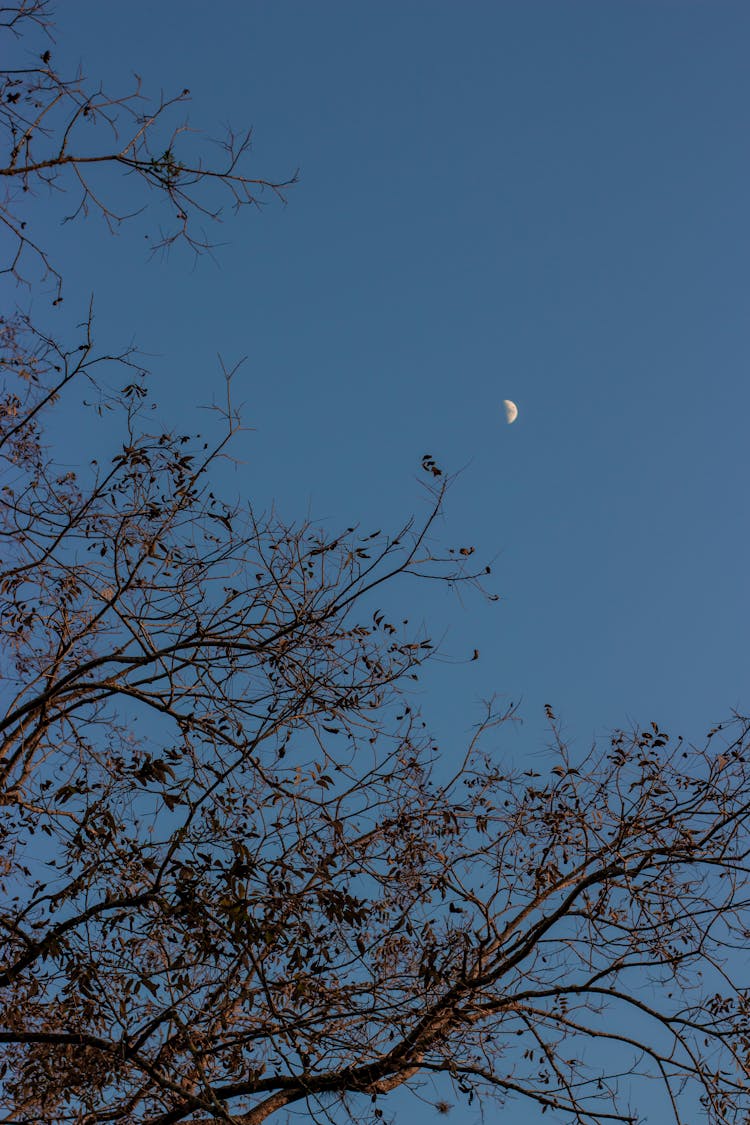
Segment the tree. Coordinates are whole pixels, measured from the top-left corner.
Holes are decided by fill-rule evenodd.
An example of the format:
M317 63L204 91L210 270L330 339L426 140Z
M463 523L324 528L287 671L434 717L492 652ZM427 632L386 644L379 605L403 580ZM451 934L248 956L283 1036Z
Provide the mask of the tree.
M548 712L555 744L548 772L506 770L495 734L510 715L487 710L450 774L410 690L434 652L429 638L394 611L414 580L480 585L486 568L472 568L473 547L440 551L434 538L447 480L431 456L422 459L430 502L426 517L390 535L351 528L335 536L217 496L214 468L240 425L229 394L212 439L152 429L147 380L134 355L98 354L90 322L66 344L17 317L2 324L0 544L1 812L0 1098L5 1120L32 1125L222 1121L254 1125L300 1103L316 1118L384 1119L390 1091L442 1075L459 1097L530 1101L557 1122L629 1122L639 1118L640 1079L659 1083L677 1121L748 1122L749 996L741 984L741 953L748 940L749 725L739 717L695 750L656 727L619 733L583 760L573 759ZM72 472L56 464L51 423L58 404L81 385L108 434L118 432L111 456Z
M190 102L189 88L151 102L144 94L138 76L129 91L114 93L90 82L81 70L65 76L55 66L50 0L15 0L0 7L0 33L5 32L5 47L34 33L42 48L36 57L20 51L16 66L0 69L0 140L4 153L0 174L6 186L0 200L0 226L9 237L10 255L0 266L0 272L26 282L31 271L53 281L56 303L62 299L62 273L32 233L33 212L24 204L44 188L48 194L74 191L75 204L66 221L96 213L111 231L143 208L150 197L156 196L166 203L169 219L151 245L156 252L182 240L198 255L212 246L204 225L221 220L223 195L235 212L249 205L259 206L264 192L283 198L283 191L296 181L296 174L280 182L251 176L247 168L253 132L229 129L217 146L222 155L219 162L206 158L207 147L176 114ZM121 213L110 201L105 176L114 168L130 176L128 212Z

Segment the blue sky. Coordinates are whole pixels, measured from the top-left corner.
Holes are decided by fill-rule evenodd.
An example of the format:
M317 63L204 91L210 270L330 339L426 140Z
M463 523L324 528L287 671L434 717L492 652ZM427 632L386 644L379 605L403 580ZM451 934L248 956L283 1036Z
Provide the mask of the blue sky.
M141 216L112 240L94 223L49 229L48 240L67 265L66 303L53 315L71 320L95 293L99 337L108 348L134 340L149 354L165 418L190 429L204 421L196 408L220 391L217 351L230 363L247 356L236 386L249 428L236 447L241 467L226 471L224 485L295 520L309 515L330 525L396 526L421 504L419 463L426 450L458 477L448 503L444 536L493 560L497 606L436 592L414 595L447 654L423 686L423 704L448 754L478 717L477 701L492 694L521 702L524 724L501 736L508 755L532 758L544 749L543 704L550 702L581 749L609 728L652 719L698 742L711 724L748 705L748 281L750 157L750 5L720 0L588 0L449 3L439 0L214 3L70 0L60 5L57 55L116 86L138 70L148 91L192 89L191 123L211 133L225 121L254 126L257 175L282 178L300 167L300 182L281 205L225 221L215 259L197 263L181 252L146 264L145 249L158 216ZM509 428L501 416L504 397L518 402L520 419ZM481 661L464 662L476 645Z
M67 260L67 317L94 291L100 337L108 346L133 339L150 354L166 417L195 426L194 407L219 390L217 351L229 362L247 355L236 389L250 427L237 452L245 464L227 484L294 519L309 514L332 524L396 524L419 505L418 463L426 450L459 476L448 505L447 540L469 542L494 562L498 607L436 599L423 608L453 659L480 648L479 664L438 668L433 709L450 689L457 735L473 721L473 702L493 693L523 702L524 733L513 736L522 753L533 753L543 702L554 705L574 738L653 718L694 739L735 707L747 706L747 365L750 10L746 4L662 0L535 2L228 3L103 4L72 0L61 6L57 53L116 86L137 69L148 91L192 89L191 123L214 134L224 121L255 126L254 170L279 179L301 168L287 203L225 221L215 262L176 254L146 265L144 252L159 215L140 217L113 240L94 222L49 234ZM516 425L504 426L500 402L507 396L520 404Z

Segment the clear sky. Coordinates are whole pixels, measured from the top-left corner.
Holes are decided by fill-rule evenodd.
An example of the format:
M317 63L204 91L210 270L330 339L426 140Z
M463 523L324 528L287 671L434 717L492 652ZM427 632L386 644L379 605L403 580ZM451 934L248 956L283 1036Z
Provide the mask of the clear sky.
M145 265L146 216L109 240L95 223L50 234L68 258L66 317L94 291L101 340L109 346L132 339L151 353L165 415L188 427L201 423L193 408L218 390L217 351L229 362L247 354L238 389L249 427L238 449L245 464L226 482L264 505L273 497L290 520L310 515L331 524L395 525L421 504L417 466L427 450L459 477L449 501L445 535L493 559L497 607L435 595L423 606L449 657L427 681L422 700L435 728L459 739L475 719L474 702L493 693L522 703L523 724L508 735L509 754L534 756L543 744L542 706L549 701L581 748L613 726L653 720L698 741L712 723L748 706L748 417L748 335L750 156L750 4L725 0L426 0L229 2L65 0L60 6L58 52L114 85L137 70L149 91L192 89L194 125L212 131L225 120L255 127L256 174L281 178L301 168L287 204L226 220L214 263L180 254ZM518 422L504 425L502 399L518 402ZM462 663L476 645L481 661Z
M59 8L57 52L115 86L137 70L151 92L192 89L191 123L216 133L224 121L254 126L257 174L282 178L299 166L301 178L287 202L227 220L217 236L227 243L195 267L185 253L145 266L145 216L110 241L95 222L56 233L68 260L66 316L95 292L100 337L108 346L133 339L154 358L166 415L190 426L202 421L191 409L219 390L217 351L229 362L248 355L237 389L252 433L242 439L243 476L228 483L265 503L273 496L286 516L393 525L420 504L417 464L426 450L450 471L463 470L448 505L447 539L469 541L494 562L500 606L439 604L426 610L453 658L481 649L479 664L439 671L463 705L494 692L522 703L529 738L545 701L564 717L570 735L583 738L618 724L656 719L692 738L734 708L748 707L748 280L750 160L750 6L680 0L471 2L172 2L69 0ZM503 423L501 400L517 400L521 414L512 428Z

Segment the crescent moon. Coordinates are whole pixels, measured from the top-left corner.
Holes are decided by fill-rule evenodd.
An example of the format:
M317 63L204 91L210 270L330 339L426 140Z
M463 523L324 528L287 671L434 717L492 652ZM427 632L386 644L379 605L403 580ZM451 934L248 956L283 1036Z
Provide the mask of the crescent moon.
M503 400L503 404L505 411L507 424L512 424L516 419L518 415L518 409L515 403L510 400Z

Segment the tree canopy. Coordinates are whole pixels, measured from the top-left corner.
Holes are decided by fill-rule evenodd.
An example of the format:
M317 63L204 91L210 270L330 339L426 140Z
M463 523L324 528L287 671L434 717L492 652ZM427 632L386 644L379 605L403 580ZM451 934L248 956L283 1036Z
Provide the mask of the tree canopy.
M533 1105L559 1123L636 1122L643 1083L658 1083L676 1122L748 1123L750 997L741 973L748 940L749 724L736 717L696 748L652 725L613 735L583 758L570 753L548 708L553 747L543 770L508 770L497 735L511 715L488 706L448 769L412 688L435 652L429 636L405 614L411 583L435 581L482 590L487 573L472 546L441 547L436 528L448 481L431 454L421 460L429 500L423 516L389 533L351 526L334 535L218 494L213 468L240 426L230 387L207 437L153 427L147 378L135 354L98 351L90 318L78 329L43 331L18 310L1 321L0 664L3 700L0 751L0 1107L7 1122L145 1125L218 1121L255 1125L300 1104L316 1119L385 1120L392 1090L417 1089L430 1077L453 1098ZM172 99L146 109L60 77L43 55L37 68L3 74L4 177L22 189L47 176L72 175L87 206L109 211L91 191L77 132L91 114L108 128L122 112L132 129L101 159L111 171L132 170L182 213L178 227L213 209L192 191L215 185L247 203L259 184L236 171L243 141L216 172L149 141ZM51 433L59 404L84 388L91 422L101 419L112 449L74 471L59 463ZM16 219L18 198L11 187L0 214L17 241L8 268L19 274L24 254L62 276ZM3 35L20 35L51 18L42 0L20 0L0 8Z

